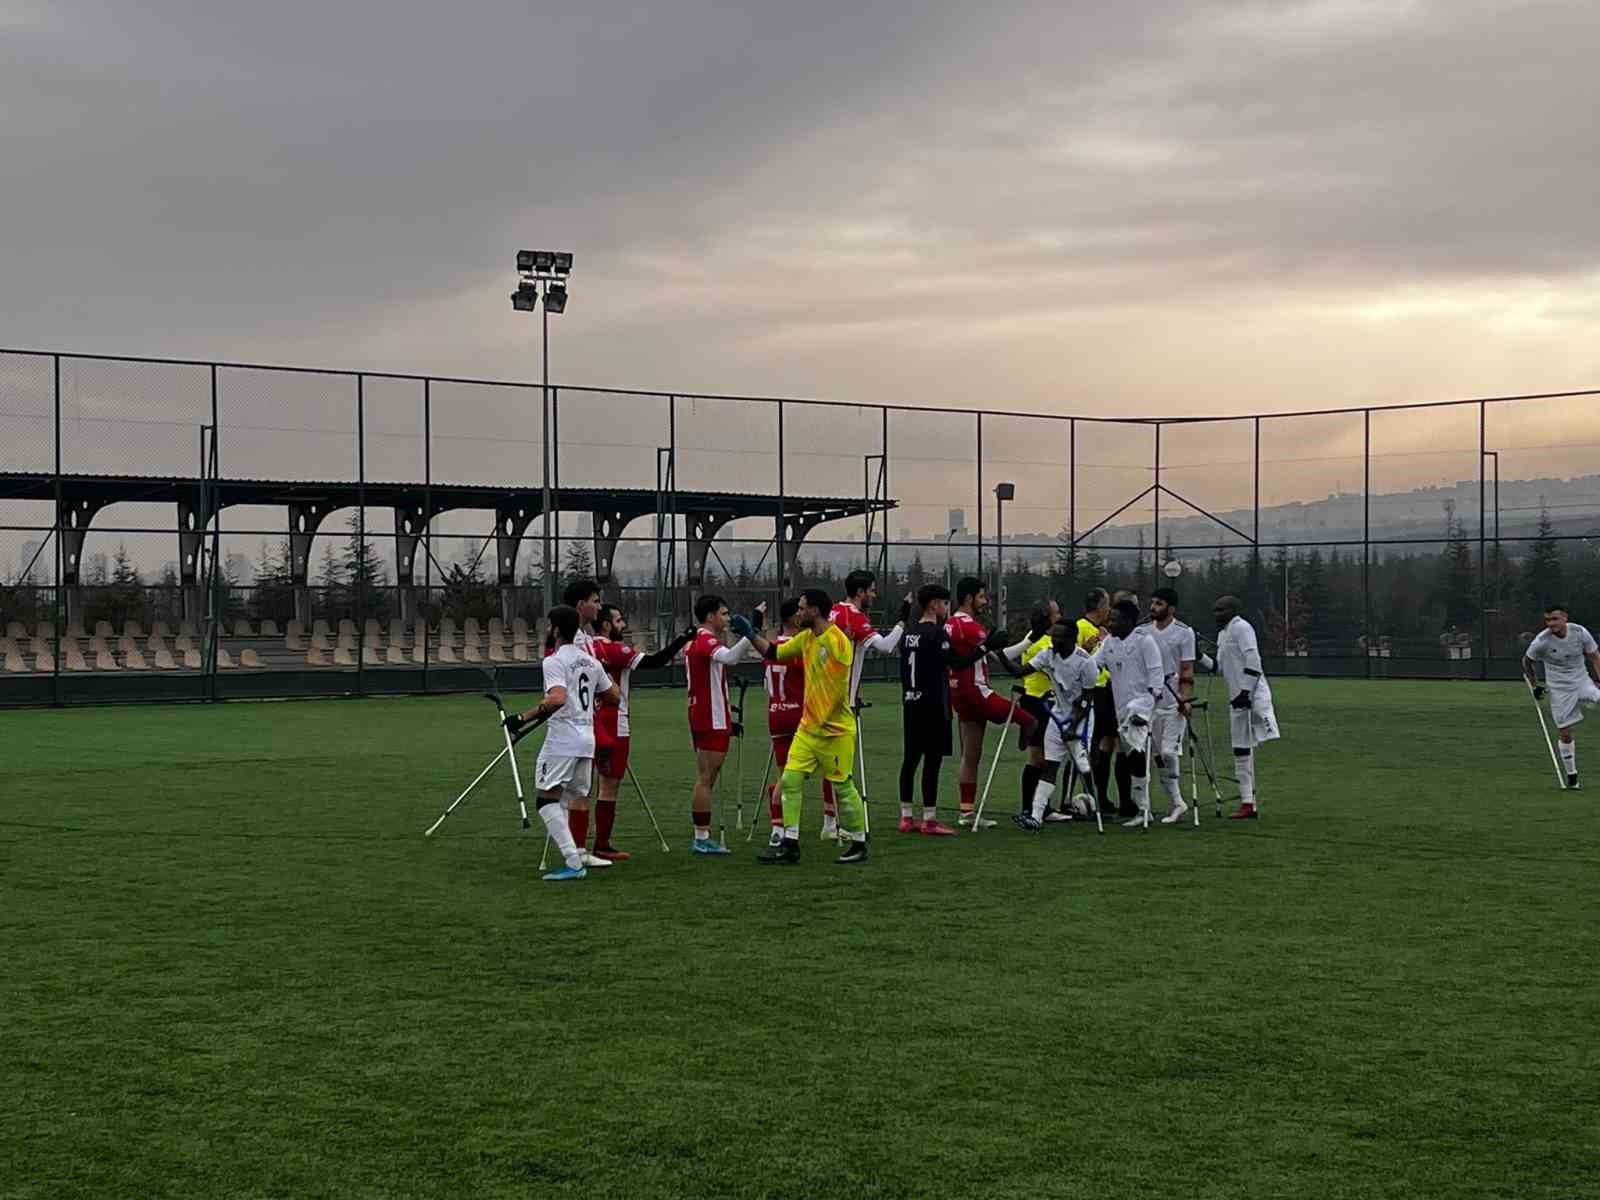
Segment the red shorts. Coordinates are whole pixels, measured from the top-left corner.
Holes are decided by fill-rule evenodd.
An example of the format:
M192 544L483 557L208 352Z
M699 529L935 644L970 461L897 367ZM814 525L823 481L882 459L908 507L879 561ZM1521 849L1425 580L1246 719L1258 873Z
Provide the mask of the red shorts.
M707 731L691 731L693 744L696 751L703 751L726 754L730 747L732 733L728 730L709 730Z
M796 731L791 730L783 733L773 733L771 737L773 754L777 767L780 772L785 768L790 748Z
M630 745L631 739L625 735L604 743L597 741L594 763L596 769L602 777L613 780L620 780L626 777L629 761Z
M1018 724L1032 724L1033 718L1018 707L1016 717L1012 718L1013 702L992 691L986 696L973 689L952 693L952 709L958 720L965 722L986 722L1001 726L1014 719Z

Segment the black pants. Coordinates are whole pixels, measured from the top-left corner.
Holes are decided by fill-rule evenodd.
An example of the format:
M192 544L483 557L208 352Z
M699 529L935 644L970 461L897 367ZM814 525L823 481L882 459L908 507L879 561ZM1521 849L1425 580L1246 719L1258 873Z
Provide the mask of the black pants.
M951 753L953 744L949 714L941 708L929 713L912 704L903 706L903 759L900 774L900 801L903 806L911 806L918 768L922 769L921 792L924 809L936 808L943 760Z

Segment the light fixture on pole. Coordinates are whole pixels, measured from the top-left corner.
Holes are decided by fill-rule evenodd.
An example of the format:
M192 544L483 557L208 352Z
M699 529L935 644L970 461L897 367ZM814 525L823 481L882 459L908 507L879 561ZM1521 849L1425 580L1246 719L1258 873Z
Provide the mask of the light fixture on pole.
M952 598L954 592L952 540L959 531L957 527L949 530L946 546L947 554L946 589L952 593Z
M553 507L550 483L554 461L550 433L553 424L549 386L549 356L548 315L564 313L568 298L568 280L573 264L573 254L567 251L521 250L516 254L516 267L519 278L517 290L510 296L515 312L532 312L538 310L541 291L543 296L542 338L541 439L543 447L542 498L542 525L543 601L546 614L554 605L554 582L553 541L551 521Z
M996 574L997 586L997 627L1004 629L1007 622L1007 615L1003 535L1004 525L1004 503L1015 499L1015 485L1009 481L996 484L995 493L997 504L997 570Z

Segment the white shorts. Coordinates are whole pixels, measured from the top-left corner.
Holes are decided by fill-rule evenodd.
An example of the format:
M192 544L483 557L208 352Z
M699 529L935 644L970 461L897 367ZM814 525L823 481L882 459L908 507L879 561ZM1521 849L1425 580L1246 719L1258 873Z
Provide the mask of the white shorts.
M536 767L535 788L542 793L559 791L567 799L587 797L591 789L592 773L592 759L553 755L548 755L541 751Z
M1086 772L1088 768L1087 744L1092 744L1093 714L1091 710L1076 728L1070 739L1054 713L1047 719L1044 742L1044 755L1047 762L1060 763L1070 755L1079 772ZM1089 734L1085 739L1085 730Z
M1152 733L1153 752L1160 757L1182 757L1187 720L1174 708L1159 709L1155 712Z
M1557 685L1548 685L1548 696L1553 720L1558 729L1570 727L1584 720L1582 705L1600 703L1600 688L1587 679L1582 686L1569 687Z
M1244 709L1229 708L1231 740L1232 749L1247 750L1280 737L1270 690L1264 678L1255 687L1251 708Z

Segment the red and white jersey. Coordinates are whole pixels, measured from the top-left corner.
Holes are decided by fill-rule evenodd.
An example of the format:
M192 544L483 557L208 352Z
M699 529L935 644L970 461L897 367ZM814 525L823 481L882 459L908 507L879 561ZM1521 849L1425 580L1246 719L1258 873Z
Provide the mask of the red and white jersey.
M626 737L630 735L629 702L632 672L646 656L621 640L595 636L590 639L589 654L598 661L617 684L620 692L619 703L602 703L596 713L597 728L616 737Z
M769 733L773 735L790 735L798 729L804 706L804 669L798 662L781 663L769 660L765 663L764 678L769 704ZM773 639L773 646L779 646L790 639L785 636Z
M950 651L963 656L971 655L983 646L988 635L985 627L972 616L963 612L954 612L945 627L951 643ZM987 660L981 657L973 666L950 670L950 684L953 692L975 691L982 697L990 694Z
M749 645L748 640L741 638L733 647L726 647L716 635L702 627L697 630L694 638L683 652L688 680L688 717L691 732L720 732L731 730L731 707L729 703L726 667L743 660Z
M866 660L866 653L873 652L888 654L897 651L904 627L898 623L889 633L879 634L866 614L848 599L835 604L830 612L830 621L844 632L857 649L851 663L850 698L853 705L857 698Z

